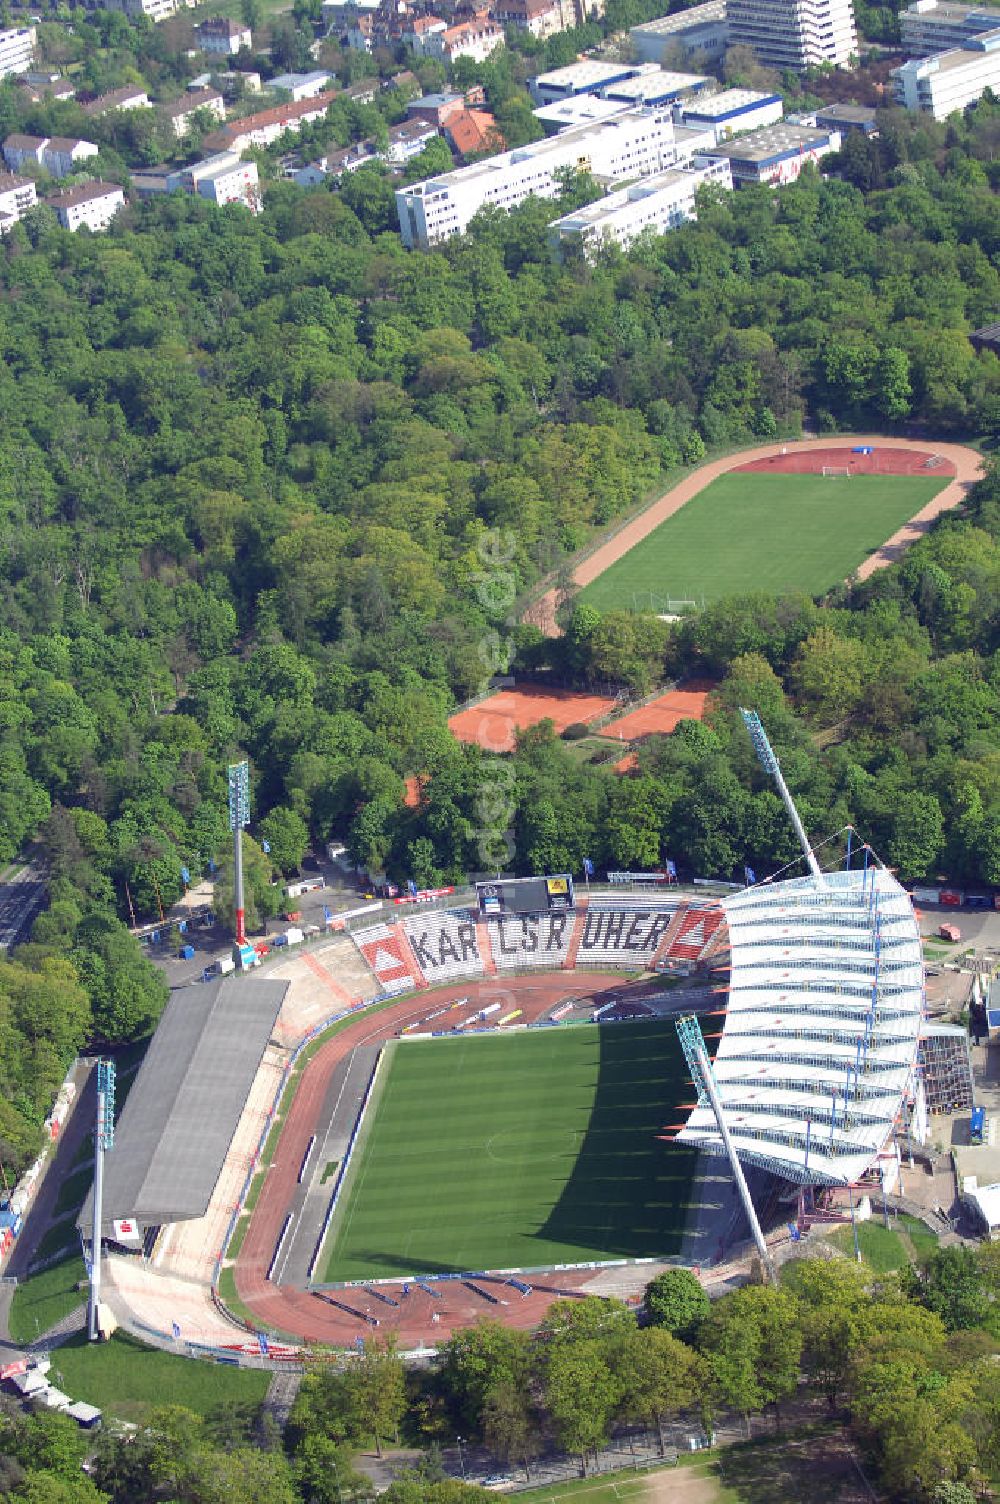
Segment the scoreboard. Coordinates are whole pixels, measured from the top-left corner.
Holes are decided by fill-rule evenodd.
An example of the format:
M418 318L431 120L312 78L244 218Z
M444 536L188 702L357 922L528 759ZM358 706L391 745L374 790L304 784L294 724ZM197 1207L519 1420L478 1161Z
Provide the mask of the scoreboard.
M479 912L483 915L511 913L542 913L551 911L572 909L574 905L573 878L567 874L517 879L499 879L475 883Z

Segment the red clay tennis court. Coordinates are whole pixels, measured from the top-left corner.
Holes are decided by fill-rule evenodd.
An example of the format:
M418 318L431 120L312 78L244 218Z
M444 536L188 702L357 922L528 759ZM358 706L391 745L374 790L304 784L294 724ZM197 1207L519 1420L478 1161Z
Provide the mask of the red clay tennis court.
M851 475L939 476L949 478L956 476L956 464L931 450L916 450L877 445L832 446L791 451L756 459L734 468L740 473L822 474L824 469L848 469Z
M707 698L716 685L710 680L689 680L683 688L671 691L604 727L597 733L602 736L630 741L654 733L666 734L672 732L682 719L702 720Z
M477 705L458 712L449 719L449 728L458 740L479 745L491 752L500 753L514 750L515 732L535 725L545 719L551 719L558 734L574 723L588 724L612 710L616 701L609 697L527 686L523 688L500 691Z

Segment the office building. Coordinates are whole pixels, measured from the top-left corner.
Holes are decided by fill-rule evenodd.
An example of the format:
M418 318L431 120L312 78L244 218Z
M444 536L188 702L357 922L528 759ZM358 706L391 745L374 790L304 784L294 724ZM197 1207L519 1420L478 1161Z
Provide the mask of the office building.
M952 0L916 0L899 14L903 50L908 58L926 57L947 50L966 47L977 38L1000 27L1000 9L983 5L975 6L956 3Z
M770 67L802 72L811 67L831 64L836 67L848 67L857 53L857 36L851 0L728 0L727 13L731 44L750 47L760 62Z
M567 168L590 172L597 180L615 181L644 177L690 160L700 143L711 142L711 134L684 131L676 127L668 110L637 110L626 112L606 122L572 128L545 139L397 190L396 201L402 239L406 246L425 249L465 230L473 216L486 205L510 210L531 195L554 198L559 192L558 173Z
M662 64L666 64L699 54L713 61L720 60L729 44L729 30L726 12L726 0L706 0L706 2L631 28L629 36L641 60Z
M558 219L550 227L550 240L555 244L580 240L586 255L591 259L605 244L614 243L625 249L647 229L662 234L696 217L695 197L698 189L710 182L729 191L733 185L729 160L697 157L689 168L672 168L639 181L608 195L604 198Z
M734 187L749 184L782 185L796 181L806 163L816 162L829 153L839 149L842 140L838 132L784 122L722 142L705 153L710 156L727 158L730 163Z
M574 63L528 79L528 89L536 105L546 105L584 94L601 94L609 87L651 70L649 64L614 63L590 59L580 59Z
M706 76L692 73L652 68L633 77L605 87L601 92L606 100L620 102L624 107L655 106L674 103L698 94L713 81Z
M986 90L1000 91L1000 28L961 49L950 50L925 58L912 60L894 70L892 76L895 101L908 109L924 111L940 121L976 102Z
M733 88L705 97L699 97L683 107L683 118L686 125L712 127L718 140L723 140L739 132L759 129L781 121L783 114L783 102L780 95Z

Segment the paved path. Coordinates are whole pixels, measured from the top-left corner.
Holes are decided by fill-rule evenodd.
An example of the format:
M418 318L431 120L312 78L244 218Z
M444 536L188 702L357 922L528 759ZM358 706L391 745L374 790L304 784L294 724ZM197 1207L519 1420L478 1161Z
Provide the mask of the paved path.
M752 460L813 450L872 444L939 454L955 465L956 477L861 566L857 573L861 579L896 561L904 549L929 528L935 518L964 499L970 486L981 476L982 457L975 451L963 445L926 440L911 440L881 435L840 435L754 447L715 460L692 472L576 566L571 577L579 589L589 584L714 480ZM559 593L553 588L533 603L524 616L550 636L560 635L555 616Z

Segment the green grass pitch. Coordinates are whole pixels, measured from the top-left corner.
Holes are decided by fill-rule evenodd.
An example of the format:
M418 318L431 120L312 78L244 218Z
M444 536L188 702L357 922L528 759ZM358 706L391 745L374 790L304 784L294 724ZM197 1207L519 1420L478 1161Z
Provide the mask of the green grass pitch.
M948 484L948 477L853 476L841 479L810 475L750 473L723 475L694 497L582 591L579 599L599 609L650 609L665 610L665 599L713 600L750 591L821 595L845 578Z
M665 1125L679 1122L678 1103L693 1093L674 1027L668 1020L630 1024L573 1027L393 1044L334 1222L325 1278L330 1281L412 1274L538 1267L625 1256L636 1257L679 1252L687 1213L695 1153L656 1137Z

